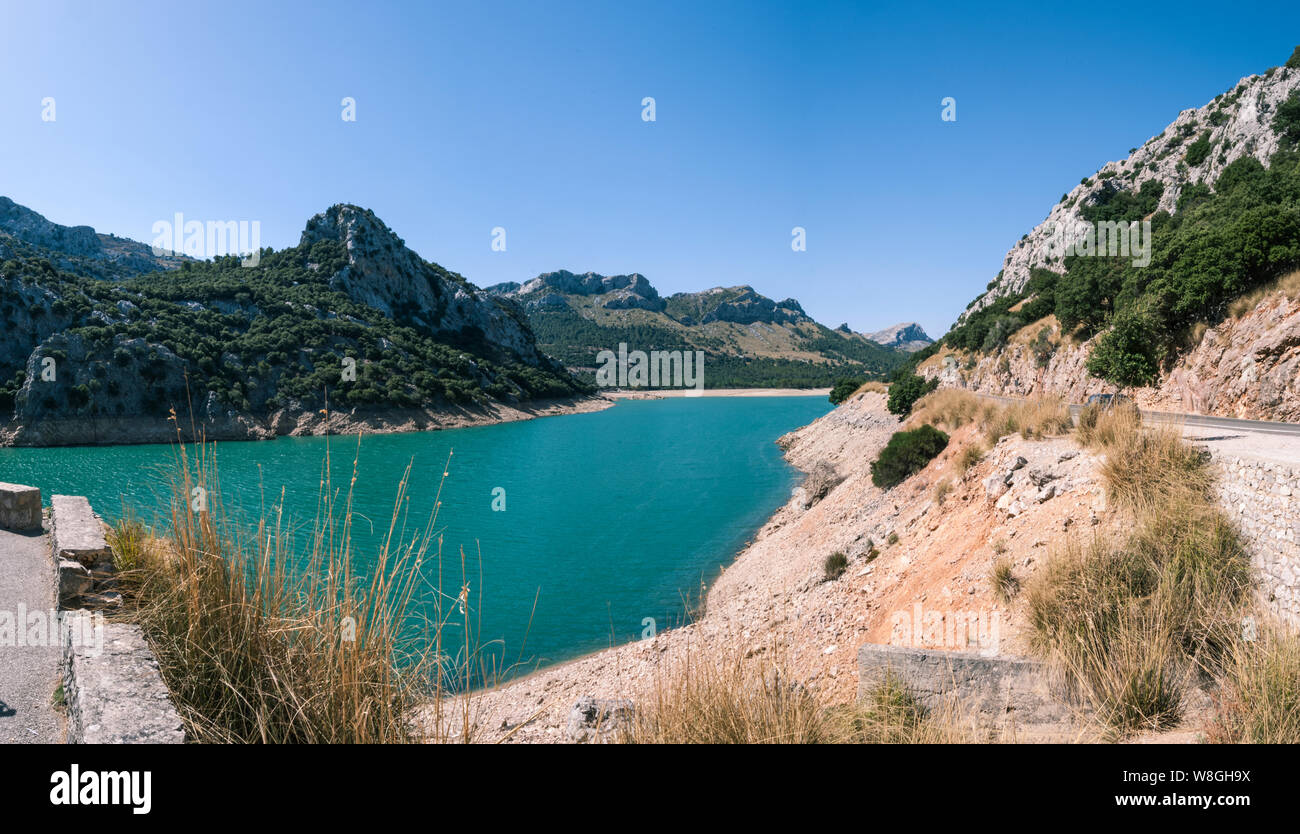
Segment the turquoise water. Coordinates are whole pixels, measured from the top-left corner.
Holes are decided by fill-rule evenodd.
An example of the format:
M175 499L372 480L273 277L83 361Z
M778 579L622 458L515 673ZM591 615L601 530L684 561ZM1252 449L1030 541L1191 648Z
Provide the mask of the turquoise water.
M361 443L355 507L362 520L357 520L357 567L364 569L387 525L402 472L413 461L409 517L421 528L431 509L449 450L453 450L439 524L444 529L445 591L455 596L462 584L457 552L462 544L471 558L472 620L482 618L478 641L509 662L550 663L642 636L649 617L658 631L682 623L687 604L787 497L799 474L785 462L774 442L782 434L826 414L830 406L823 397L705 398L624 401L606 411L439 432L367 436ZM128 506L147 522L155 518L168 488L162 473L175 457L171 446L0 449L0 480L39 486L45 498L54 493L87 495L99 513L113 520ZM225 500L256 516L263 484L270 504L286 488L286 515L311 527L327 438L282 438L271 441L217 444L217 457ZM330 437L334 483L346 489L356 446L355 438ZM496 488L504 489L505 511L492 509ZM430 601L432 591L416 601L416 618Z

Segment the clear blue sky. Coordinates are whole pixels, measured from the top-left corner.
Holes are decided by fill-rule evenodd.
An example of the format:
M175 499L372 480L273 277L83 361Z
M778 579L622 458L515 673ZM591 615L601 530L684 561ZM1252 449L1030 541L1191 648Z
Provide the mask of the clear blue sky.
M1187 107L1200 106L1244 76L1284 62L1300 38L1300 4L1123 3L1061 6L1039 3L515 3L63 3L42 1L0 5L0 192L54 219L151 242L153 223L182 211L189 220L260 220L263 245L294 245L308 216L340 201L370 207L419 253L484 285L555 270L643 273L664 293L746 283L770 297L797 297L819 321L869 330L912 319L937 336L998 271L1006 250L1082 177L1142 143ZM941 98L957 98L957 122L940 121ZM807 228L807 252L790 250L793 226ZM344 95L357 99L356 123L339 118ZM41 122L41 99L56 99L57 122ZM654 96L658 121L642 122L640 101ZM491 251L491 229L507 231L507 252Z

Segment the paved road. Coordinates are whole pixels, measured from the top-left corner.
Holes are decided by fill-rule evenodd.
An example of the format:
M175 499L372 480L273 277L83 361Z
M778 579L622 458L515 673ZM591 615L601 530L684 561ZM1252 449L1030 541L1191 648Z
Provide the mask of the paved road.
M59 681L60 650L57 642L40 641L40 645L30 646L29 623L16 620L21 612L37 612L48 636L50 630L48 620L56 606L49 538L44 534L26 535L0 530L0 743L61 743L63 739L63 719L53 706L53 697ZM11 622L17 634L6 631Z
M1287 435L1300 437L1300 424L1275 421L1254 420L1142 410L1144 419L1154 422L1174 422L1187 427L1206 428L1225 431L1244 432L1254 434L1266 434ZM1022 398L1017 398L986 394L978 394L982 397L1003 402L1014 402ZM1073 403L1070 407L1072 415L1076 417L1084 406Z

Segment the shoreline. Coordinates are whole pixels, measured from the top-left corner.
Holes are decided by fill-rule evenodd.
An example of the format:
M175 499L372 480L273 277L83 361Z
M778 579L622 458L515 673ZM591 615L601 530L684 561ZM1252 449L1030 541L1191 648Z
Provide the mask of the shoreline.
M760 397L829 396L830 388L805 389L783 388L738 388L736 389L672 389L648 390L630 389L610 390L603 392L603 396L616 400L641 400L692 397Z
M599 395L532 401L515 405L499 403L478 406L410 409L383 409L359 413L355 411L320 412L280 410L263 419L243 414L230 414L180 427L169 418L112 417L41 421L34 426L0 426L0 448L56 448L143 445L169 445L178 442L258 442L284 437L342 436L362 434L393 434L486 426L548 417L601 411L616 405L613 399Z
M704 588L701 605L694 618L657 632L656 636L610 645L555 662L536 661L510 677L470 689L472 722L481 742L551 743L563 740L560 730L576 695L591 695L600 698L625 698L655 681L664 664L679 661L696 646L716 639L722 634L749 639L750 632L738 626L729 607L734 590L723 587L732 584L737 571L762 570L768 557L762 552L765 542L803 504L802 480L749 535L742 546L718 564L718 571ZM806 480L815 463L805 455L791 453L789 443L813 429L825 416L774 439L787 463ZM780 396L769 392L780 390L796 390L807 397L819 392L806 389L722 389L746 393L713 394L717 396ZM437 710L427 703L415 711L412 719L429 729L439 720ZM613 396L616 392L605 392L612 399L649 399L645 396ZM893 415L887 416L888 431L892 431ZM671 396L684 397L684 392L674 391ZM884 399L880 398L880 411L884 413ZM654 394L670 392L624 392ZM449 720L444 711L441 721Z

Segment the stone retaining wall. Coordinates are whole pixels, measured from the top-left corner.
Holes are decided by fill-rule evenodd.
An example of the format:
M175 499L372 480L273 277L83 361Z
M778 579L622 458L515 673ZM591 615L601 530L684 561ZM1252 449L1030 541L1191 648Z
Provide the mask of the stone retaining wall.
M1004 740L1063 741L1077 739L1072 710L1051 691L1047 670L1040 662L1026 659L964 652L929 650L878 644L865 644L859 650L859 695L864 695L888 675L894 675L929 709L937 711L953 709L958 723L970 723L996 733Z
M120 743L184 743L183 721L173 706L154 657L138 625L106 622L84 610L70 613L64 625L64 695L67 711L67 738L69 743L105 744Z
M1295 497L1300 490L1300 466L1291 466L1238 454L1215 455L1220 470L1218 487L1221 503L1238 526L1245 539L1261 582L1260 597L1269 609L1291 625L1300 626L1300 505Z
M183 723L170 698L156 661L139 625L105 621L102 612L75 610L67 612L63 624L63 690L67 713L68 743L184 743ZM112 552L106 540L103 524L84 496L53 496L51 519L52 556L61 608L77 608L88 602L103 602L104 595L85 596L92 590L96 573L111 572Z

